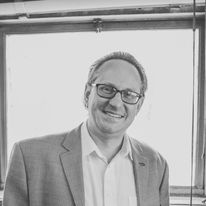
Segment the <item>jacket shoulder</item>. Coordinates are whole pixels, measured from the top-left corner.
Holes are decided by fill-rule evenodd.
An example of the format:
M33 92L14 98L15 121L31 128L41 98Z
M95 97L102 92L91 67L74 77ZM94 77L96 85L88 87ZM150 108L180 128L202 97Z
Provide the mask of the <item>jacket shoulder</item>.
M64 132L62 133L54 134L50 134L38 137L35 137L27 139L22 140L16 143L18 144L22 147L34 146L33 147L40 145L53 145L53 146L61 144L61 142L65 139L69 132Z
M65 150L62 146L62 141L63 143L64 139L68 137L69 132L62 132L64 133L55 134L51 134L39 137L31 138L19 141L20 142L15 143L14 148L13 146L13 151L17 148L19 148L23 155L26 159L29 158L44 159L44 157L53 156L65 151Z
M138 153L146 158L150 161L157 161L163 164L166 162L165 158L157 151L153 148L151 147L147 144L143 142L141 142L133 138L131 138L131 141L134 148Z

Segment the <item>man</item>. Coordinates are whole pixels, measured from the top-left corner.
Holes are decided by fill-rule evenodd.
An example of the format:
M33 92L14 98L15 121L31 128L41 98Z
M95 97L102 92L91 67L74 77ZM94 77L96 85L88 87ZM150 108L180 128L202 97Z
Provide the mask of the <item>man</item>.
M130 137L126 133L127 128L130 126L142 105L147 87L147 79L143 68L131 54L120 52L115 52L96 61L92 66L89 74L88 81L85 87L84 100L85 106L88 111L88 120L75 129L70 132L56 135L50 135L45 137L32 139L20 142L15 145L9 167L6 181L3 204L5 206L120 206L169 206L168 181L168 167L166 162L162 156L149 147Z

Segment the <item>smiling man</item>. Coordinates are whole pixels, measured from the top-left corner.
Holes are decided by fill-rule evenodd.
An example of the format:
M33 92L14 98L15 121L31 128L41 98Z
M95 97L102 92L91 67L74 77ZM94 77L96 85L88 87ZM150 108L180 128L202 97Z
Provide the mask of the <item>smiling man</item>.
M144 98L144 94L142 92L142 86L143 80L146 85L146 78L141 81L140 75L134 65L133 65L127 61L120 59L112 59L107 61L103 64L97 69L92 71L93 75L86 86L85 97L86 97L85 101L88 106L89 116L87 124L88 129L91 136L95 143L100 147L101 151L107 158L110 161L120 148L126 129L130 126L139 110Z
M85 88L84 99L85 106L88 111L88 119L77 128L68 133L66 133L27 140L17 143L14 148L8 171L4 194L3 206L57 206L128 206L169 206L168 175L168 167L166 162L162 156L148 146L138 141L138 130L135 139L128 136L126 132L143 104L147 87L147 79L143 68L132 55L122 52L114 52L96 61L91 67Z

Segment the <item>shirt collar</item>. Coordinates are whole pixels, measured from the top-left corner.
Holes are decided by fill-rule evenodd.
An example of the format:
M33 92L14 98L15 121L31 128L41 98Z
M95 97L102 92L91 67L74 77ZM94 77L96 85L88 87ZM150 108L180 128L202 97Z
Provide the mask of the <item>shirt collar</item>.
M82 153L83 157L87 156L93 153L94 152L96 152L97 155L102 158L105 159L105 158L90 135L87 128L87 124L85 121L82 125L81 130L82 149ZM133 160L132 155L131 145L129 136L126 134L125 133L122 146L118 154L123 157L129 156L131 160Z
M87 127L87 123L85 121L82 125L81 129L82 149L82 153L83 157L85 157L89 155L94 152L96 152L98 156L102 157L103 159L104 157L94 141L93 140L88 131Z
M119 152L120 155L125 156L123 157L129 156L131 160L133 160L131 146L130 137L126 134L125 133L122 146Z

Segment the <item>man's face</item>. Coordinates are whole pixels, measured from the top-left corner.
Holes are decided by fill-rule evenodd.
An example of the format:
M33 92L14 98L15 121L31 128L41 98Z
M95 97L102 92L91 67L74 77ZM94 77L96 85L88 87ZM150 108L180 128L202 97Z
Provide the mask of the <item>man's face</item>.
M88 86L84 95L88 94L88 107L89 117L88 122L89 130L95 134L99 135L98 134L106 136L109 135L116 136L123 135L127 129L133 121L141 105L143 98L139 100L137 104L132 105L123 102L121 98L121 94L117 93L112 99L108 99L98 96L96 87ZM137 70L133 65L126 61L122 60L115 59L105 62L99 69L99 74L95 82L97 84L108 84L113 86L119 90L123 90L127 89L131 90L140 94L141 86L142 88L140 76Z

